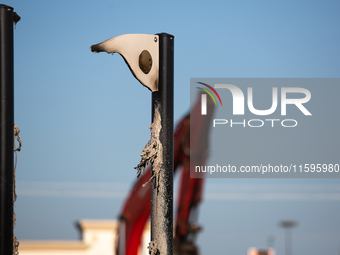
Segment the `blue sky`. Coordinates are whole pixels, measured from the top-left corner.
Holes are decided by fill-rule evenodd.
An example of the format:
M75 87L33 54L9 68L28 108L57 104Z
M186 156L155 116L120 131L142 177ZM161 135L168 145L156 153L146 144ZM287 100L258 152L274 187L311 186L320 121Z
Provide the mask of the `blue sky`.
M100 219L118 217L125 196L136 177L134 168L140 159L140 153L150 136L149 127L151 120L151 93L132 76L124 61L119 55L94 54L88 49L92 45L121 34L134 33L154 34L165 32L175 35L175 122L190 109L190 78L223 78L227 77L244 78L266 77L281 78L316 78L339 77L340 63L339 33L340 17L340 1L162 1L64 1L12 1L2 2L13 7L22 18L15 31L15 121L21 130L22 150L18 155L17 179L18 199L16 203L17 223L15 231L19 239L77 239L78 235L74 227L75 221L86 218ZM294 219L300 223L294 231L293 254L338 254L340 246L340 224L338 218L340 212L339 183L338 179L292 179L288 180L208 179L206 186L206 198L200 209L199 223L205 228L199 236L198 241L202 254L244 254L248 246L265 247L268 236L274 235L277 254L284 254L283 230L277 225L281 219ZM288 195L283 199L278 195L270 199L265 196L252 197L259 189L261 194L279 193ZM236 195L213 198L215 193Z

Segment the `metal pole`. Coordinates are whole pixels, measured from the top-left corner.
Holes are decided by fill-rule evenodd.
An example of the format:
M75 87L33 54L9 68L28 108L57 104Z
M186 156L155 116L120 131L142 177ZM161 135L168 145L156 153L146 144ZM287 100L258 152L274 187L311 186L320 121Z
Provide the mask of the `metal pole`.
M285 254L288 255L292 255L292 239L291 228L296 226L297 224L297 222L293 221L283 221L282 220L281 225L285 230Z
M13 34L13 8L5 5L0 5L0 76L0 116L0 136L1 140L0 151L0 156L1 160L0 167L0 182L1 186L0 191L0 255L6 255L13 254L13 179L14 141L14 85Z
M285 243L286 249L286 255L292 255L292 237L291 228L286 228L286 245Z
M163 149L163 163L158 178L153 178L151 184L151 241L155 242L158 250L161 255L173 255L173 167L173 100L174 92L173 88L174 66L174 36L164 33L159 33L159 74L158 91L152 93L152 118L154 119L156 108L159 111L161 119L160 141Z

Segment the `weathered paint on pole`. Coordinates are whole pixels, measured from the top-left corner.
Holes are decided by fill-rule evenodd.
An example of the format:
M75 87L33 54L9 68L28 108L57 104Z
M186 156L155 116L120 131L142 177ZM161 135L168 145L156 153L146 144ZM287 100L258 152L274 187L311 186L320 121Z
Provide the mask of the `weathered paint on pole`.
M160 140L163 150L163 162L157 178L153 178L151 184L151 243L154 247L151 252L158 250L160 255L173 255L173 173L174 169L173 160L173 128L174 86L173 82L174 78L174 36L165 33L157 34L159 37L159 76L158 91L152 92L152 118L154 119L156 109L160 112L161 123ZM155 174L153 171L152 176Z
M14 172L13 168L14 152L14 143L13 139L14 135L14 62L13 58L14 54L13 49L13 8L5 5L0 5L0 76L0 127L0 137L1 141L0 150L0 156L1 160L0 165L0 182L1 186L0 191L0 255L13 255L13 184Z

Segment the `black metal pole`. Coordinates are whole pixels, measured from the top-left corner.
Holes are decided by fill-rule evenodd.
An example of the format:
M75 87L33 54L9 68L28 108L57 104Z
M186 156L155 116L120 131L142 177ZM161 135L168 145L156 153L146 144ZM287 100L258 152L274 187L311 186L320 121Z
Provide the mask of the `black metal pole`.
M173 83L174 71L174 36L162 32L159 36L159 76L158 91L152 93L152 118L154 119L156 108L159 111L161 119L160 141L163 149L163 163L159 173L158 182L156 177L152 179L151 188L151 241L155 241L160 255L173 255L173 173L174 169L173 162L173 107L174 103L173 99L174 95Z
M13 58L14 54L13 49L13 8L5 5L0 5L0 76L1 74L0 81L0 122L1 126L0 131L1 143L0 148L1 162L0 185L1 183L0 194L0 255L9 255L13 254L13 176L14 144L13 140L14 134L14 62Z
M291 228L286 228L285 231L286 229L285 238L285 245L286 255L292 255L292 235Z

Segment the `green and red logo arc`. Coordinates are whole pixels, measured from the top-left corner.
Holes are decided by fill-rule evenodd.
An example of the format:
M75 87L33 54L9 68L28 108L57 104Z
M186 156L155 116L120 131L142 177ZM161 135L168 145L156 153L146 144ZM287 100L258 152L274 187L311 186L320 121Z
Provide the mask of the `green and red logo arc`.
M221 105L222 107L222 102L220 97L216 90L211 86L207 84L200 82L196 82L198 83L205 86L215 93L215 94L218 98ZM201 90L202 90L208 94L213 100L215 104L216 107L217 105L216 101L215 99L211 92L208 90L200 87L196 87Z

